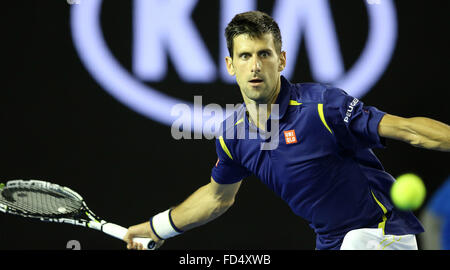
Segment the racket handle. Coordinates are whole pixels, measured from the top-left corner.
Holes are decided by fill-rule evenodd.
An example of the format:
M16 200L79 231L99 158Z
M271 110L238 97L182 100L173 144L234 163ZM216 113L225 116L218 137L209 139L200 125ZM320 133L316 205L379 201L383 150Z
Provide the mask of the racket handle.
M110 223L104 223L102 227L102 231L107 234L116 238L123 240L123 239L126 234L128 230L125 228L116 224ZM154 250L156 245L154 241L150 238L143 238L137 237L132 239L134 242L142 244L144 248L150 250Z

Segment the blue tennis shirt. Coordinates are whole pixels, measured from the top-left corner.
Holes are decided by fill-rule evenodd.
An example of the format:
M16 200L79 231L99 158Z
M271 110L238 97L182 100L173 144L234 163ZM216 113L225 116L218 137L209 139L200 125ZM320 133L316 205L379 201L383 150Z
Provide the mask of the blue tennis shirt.
M225 120L216 142L218 161L212 170L212 177L218 184L228 184L235 183L251 175L257 177L287 203L295 214L307 220L316 234L316 249L339 249L346 233L357 228L382 228L385 233L394 235L415 234L423 232L423 228L413 213L398 210L394 207L389 195L390 188L395 179L387 173L371 149L386 147L378 134L378 124L385 114L374 107L364 106L362 102L346 94L343 90L323 84L313 83L292 84L281 75L281 89L276 102L279 106L279 113L268 121L268 131L261 131L248 119L244 103L234 113ZM278 121L278 140L268 138L271 124L274 119ZM268 142L278 144L271 150L262 149L261 145Z

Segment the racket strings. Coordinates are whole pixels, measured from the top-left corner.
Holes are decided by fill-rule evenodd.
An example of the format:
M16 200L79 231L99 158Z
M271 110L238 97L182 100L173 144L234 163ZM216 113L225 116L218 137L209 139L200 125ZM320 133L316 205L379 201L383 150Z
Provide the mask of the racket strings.
M58 202L47 195L45 196L26 196L29 197L25 200L21 199L16 201L12 204L9 205L9 206L30 214L35 214L44 215L48 216L59 215L72 212L78 210L75 208L65 204L59 200ZM35 192L31 194L36 194Z
M29 214L48 216L64 216L76 212L82 208L82 202L57 191L43 189L41 188L28 187L26 188L14 188L6 189L1 193L0 200L9 207L23 212Z
M9 206L10 208L14 208L16 210L21 210L22 212L31 213L35 213L39 212L38 208L36 207L36 203L31 203L31 201L27 200L17 200L13 197L15 193L22 194L24 193L17 193L22 191L22 192L26 191L22 189L11 189L7 189L9 190L4 190L4 192L2 192L3 197L7 199L7 201L4 201L2 197L2 202ZM40 214L47 214L44 211Z

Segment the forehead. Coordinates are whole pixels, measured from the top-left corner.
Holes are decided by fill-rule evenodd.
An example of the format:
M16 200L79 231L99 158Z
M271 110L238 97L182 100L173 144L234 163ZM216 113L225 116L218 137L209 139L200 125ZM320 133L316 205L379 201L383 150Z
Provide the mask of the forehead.
M251 37L250 35L246 34L242 34L235 37L234 36L233 45L233 49L234 53L240 53L244 51L249 52L258 51L264 49L270 49L274 51L276 51L275 44L274 45L273 35L269 33L258 37Z

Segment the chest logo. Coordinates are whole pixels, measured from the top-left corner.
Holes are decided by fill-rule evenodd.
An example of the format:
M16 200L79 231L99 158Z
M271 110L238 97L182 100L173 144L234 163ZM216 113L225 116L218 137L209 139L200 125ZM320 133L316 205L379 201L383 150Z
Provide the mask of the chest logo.
M284 131L284 133L286 144L291 144L299 142L297 140L297 138L295 132L295 130L287 130L289 131Z

